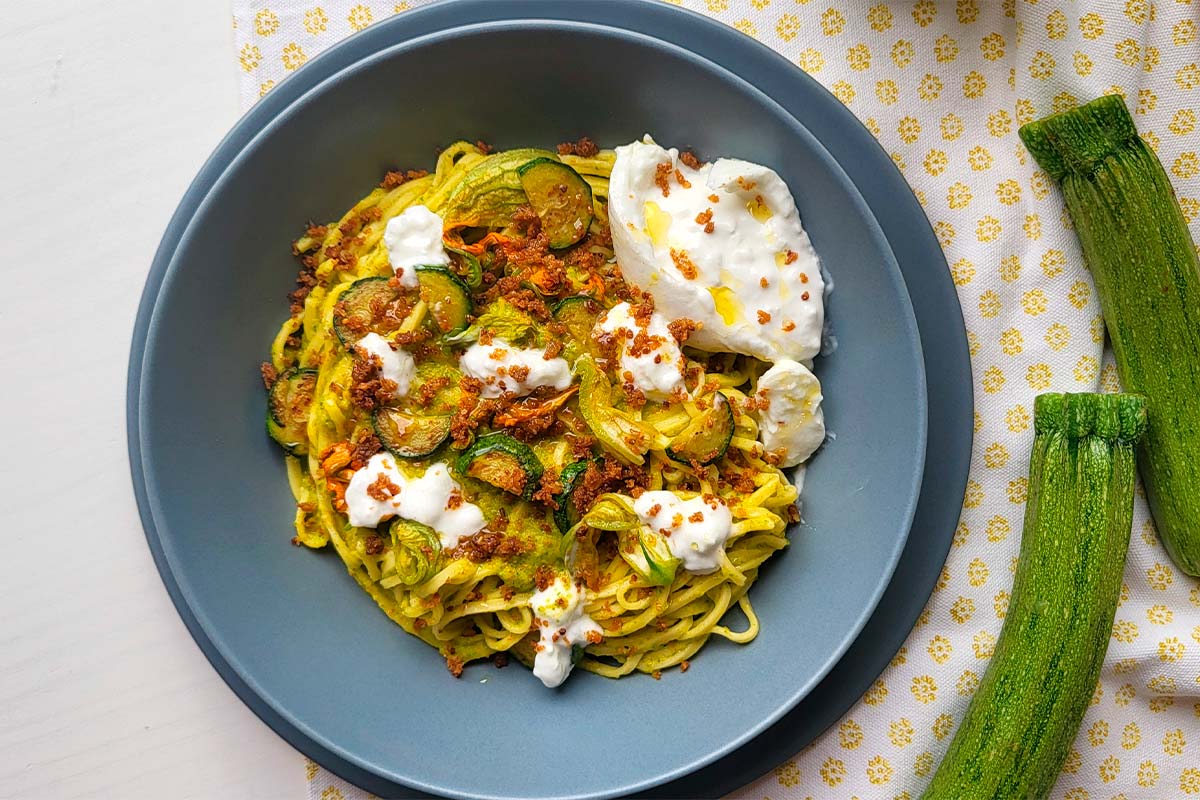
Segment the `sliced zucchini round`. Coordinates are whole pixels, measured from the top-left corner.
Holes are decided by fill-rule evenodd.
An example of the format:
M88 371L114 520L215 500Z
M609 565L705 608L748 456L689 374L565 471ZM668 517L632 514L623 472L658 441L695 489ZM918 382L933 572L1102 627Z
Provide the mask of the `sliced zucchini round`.
M724 394L717 392L713 398L712 407L698 415L678 434L672 440L665 453L673 460L685 463L697 462L702 465L708 465L720 459L725 453L732 437L734 426L733 412Z
M308 451L307 429L309 412L315 393L318 375L317 369L300 369L292 368L279 375L271 385L268 395L266 426L269 435L288 452L294 455L305 455Z
M554 520L560 532L565 534L578 522L581 516L573 501L572 496L576 484L582 476L591 462L587 460L579 460L564 466L559 475L559 481L563 484L563 489L555 498L558 507L554 512Z
M368 332L375 332L385 336L397 330L402 325L404 314L385 313L400 299L400 292L392 286L387 277L367 277L354 282L339 296L338 305L345 313L339 313L336 309L333 318L333 329L341 343L347 347L351 347Z
M449 247L445 248L452 256L454 263L454 273L459 277L472 289L478 289L482 284L482 266L479 259L474 255L464 250Z
M425 361L417 364L414 377L408 393L409 398L423 397L425 385L436 380L439 386L422 405L423 414L432 416L451 415L457 411L463 394L460 383L462 378L462 372L451 365L432 361Z
M597 321L604 310L603 306L593 298L583 295L578 295L565 298L553 306L552 315L555 320L566 326L572 339L580 343L590 343L592 331Z
M531 205L538 215L551 248L560 249L573 245L586 235L594 215L592 193L589 185L573 168L559 161L546 158L536 158L517 169L521 184Z
M472 308L469 289L466 283L444 267L432 266L417 266L416 271L421 299L428 305L432 319L443 334L454 334L466 328Z
M460 473L477 479L525 499L530 499L539 484L544 467L530 448L507 434L500 432L494 432L481 437L460 456L457 467Z
M431 454L449 437L451 430L451 416L424 416L409 414L393 408L377 408L372 414L372 424L375 432L383 446L391 453L399 458L420 458Z
M394 552L396 575L400 582L407 586L413 586L424 582L434 573L441 550L439 535L430 527L417 522L396 517L388 526Z

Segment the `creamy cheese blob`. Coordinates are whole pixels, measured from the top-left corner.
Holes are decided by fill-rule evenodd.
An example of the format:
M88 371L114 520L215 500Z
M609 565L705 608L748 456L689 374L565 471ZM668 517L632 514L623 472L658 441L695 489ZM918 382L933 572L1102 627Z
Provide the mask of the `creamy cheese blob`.
M624 277L653 295L658 309L670 319L691 318L704 326L692 335L688 344L705 351L743 353L770 362L786 358L808 360L820 352L823 321L823 284L818 258L802 225L791 193L784 181L769 167L729 158L693 169L679 161L677 149L665 150L647 138L619 148L611 176L608 207L615 252Z
M545 351L538 348L519 348L502 339L496 338L489 344L475 343L460 356L460 368L467 376L479 379L484 385L481 394L482 398L496 398L507 392L523 397L540 386L550 386L559 390L567 389L571 383L571 371L568 362L560 357L547 359Z
M783 466L793 466L807 460L824 442L825 428L821 402L823 398L819 381L807 367L793 360L785 359L776 363L760 377L757 383L757 392L767 403L766 408L756 412L761 440L766 450L780 452Z
M665 399L678 390L685 390L683 370L684 360L680 349L669 329L667 319L656 311L643 324L632 315L630 303L622 302L602 315L593 329L593 336L608 334L617 335L619 342L619 372L651 399Z
M412 288L418 287L415 266L445 266L450 264L450 258L443 245L443 221L438 215L423 205L413 205L388 221L382 238L389 256L389 261L393 269L399 275L401 285Z
M672 491L645 491L634 502L634 510L644 524L664 535L672 554L680 560L684 568L695 574L711 573L720 568L724 545L732 530L732 514L721 498L698 496L685 501Z
M355 345L365 358L375 357L380 361L380 376L395 383L397 387L393 393L393 397L402 397L408 393L415 371L415 361L407 351L393 349L387 339L374 331L360 339Z
M461 486L453 479L444 463L435 463L420 477L413 479L407 477L398 470L394 457L387 453L379 453L372 457L364 467L354 473L345 492L350 524L359 527L377 527L383 519L397 516L424 524L437 531L443 549L451 549L457 546L461 538L472 536L484 528L485 520L481 508L463 499Z
M583 647L593 641L599 641L602 634L601 627L583 611L587 591L576 586L574 582L559 575L552 584L532 595L530 604L540 635L535 654L533 672L548 688L558 687L573 669L572 648L577 645Z

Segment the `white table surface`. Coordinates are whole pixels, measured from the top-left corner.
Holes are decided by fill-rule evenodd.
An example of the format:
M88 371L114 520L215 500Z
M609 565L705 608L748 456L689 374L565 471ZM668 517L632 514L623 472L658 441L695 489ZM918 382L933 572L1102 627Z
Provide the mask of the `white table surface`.
M152 562L135 509L125 449L125 372L134 313L154 249L171 212L197 169L238 115L230 14L225 0L1 0L0 5L0 212L6 245L0 265L7 288L0 304L0 413L6 431L0 453L0 691L0 798L120 797L125 798L302 798L306 791L300 756L245 708L211 668L178 618Z

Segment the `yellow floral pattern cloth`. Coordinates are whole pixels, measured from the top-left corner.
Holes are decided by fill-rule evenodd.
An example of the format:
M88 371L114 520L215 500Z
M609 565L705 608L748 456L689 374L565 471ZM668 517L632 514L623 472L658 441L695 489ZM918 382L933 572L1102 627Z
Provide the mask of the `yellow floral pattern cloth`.
M879 3L844 0L673 0L763 41L822 83L871 130L909 180L944 249L966 319L975 385L975 450L960 523L935 592L904 646L858 704L809 748L733 796L741 798L914 798L920 794L945 750L990 657L1007 608L1026 501L1033 398L1039 392L1119 389L1095 292L1057 189L1025 152L1015 132L1022 123L1105 94L1121 94L1170 175L1195 239L1200 233L1200 3L1187 0L1080 2L1033 0ZM1125 580L1101 680L1051 798L1068 800L1200 797L1200 583L1176 570L1162 548L1139 491ZM332 0L234 0L234 23L245 107L327 45L384 17L424 3ZM322 800L350 800L364 795L308 761L310 796Z

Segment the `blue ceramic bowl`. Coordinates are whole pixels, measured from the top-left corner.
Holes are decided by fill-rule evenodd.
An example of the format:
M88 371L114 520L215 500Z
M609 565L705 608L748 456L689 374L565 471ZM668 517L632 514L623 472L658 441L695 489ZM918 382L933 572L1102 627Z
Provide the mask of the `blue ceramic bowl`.
M379 48L321 78L259 128L225 143L169 232L142 304L130 373L131 454L147 534L181 609L237 678L279 719L321 747L372 775L428 791L463 797L597 797L637 791L686 774L743 744L804 698L845 652L881 598L904 546L920 489L927 419L924 365L913 309L891 249L857 188L802 121L730 71L670 43L607 25L533 19L468 25ZM662 142L771 165L789 182L815 246L837 285L827 308L840 346L818 364L833 441L814 459L804 489L804 523L791 530L792 546L766 567L752 593L763 633L748 647L712 640L685 675L613 681L578 673L559 691L547 691L523 668L470 667L459 681L449 676L438 653L396 628L349 578L335 555L290 547L292 505L278 451L263 433L263 392L256 370L281 319L294 272L288 246L304 221L334 219L392 166L429 167L438 148L458 138L482 138L500 147L551 145L586 133L606 146L629 141L647 132Z

